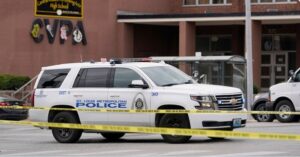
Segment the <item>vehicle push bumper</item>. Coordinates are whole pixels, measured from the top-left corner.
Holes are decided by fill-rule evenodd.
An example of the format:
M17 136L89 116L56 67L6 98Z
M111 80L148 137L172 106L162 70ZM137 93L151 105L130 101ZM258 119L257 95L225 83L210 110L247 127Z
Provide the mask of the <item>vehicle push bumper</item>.
M196 113L198 114L189 114L190 124L192 129L218 129L233 128L231 129L245 127L248 115L245 112L244 114L240 113L231 113L233 114L221 113L203 114L199 113L201 114ZM242 110L245 111L247 110Z

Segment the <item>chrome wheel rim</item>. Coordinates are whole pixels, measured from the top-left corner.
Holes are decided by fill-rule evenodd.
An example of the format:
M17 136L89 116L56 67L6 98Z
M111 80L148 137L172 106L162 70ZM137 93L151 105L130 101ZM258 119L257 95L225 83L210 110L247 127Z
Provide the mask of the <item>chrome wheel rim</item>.
M287 105L283 105L279 107L278 111L281 112L291 112L291 108ZM285 114L279 114L279 116L283 119L288 119L290 116L291 115Z
M60 137L67 138L71 135L73 131L71 129L59 128L57 130ZM64 118L59 118L58 122L61 123L67 123L67 120Z
M270 114L257 114L257 119L260 121L268 121L269 117L270 119ZM265 106L261 106L256 109L259 111L266 111L266 107Z

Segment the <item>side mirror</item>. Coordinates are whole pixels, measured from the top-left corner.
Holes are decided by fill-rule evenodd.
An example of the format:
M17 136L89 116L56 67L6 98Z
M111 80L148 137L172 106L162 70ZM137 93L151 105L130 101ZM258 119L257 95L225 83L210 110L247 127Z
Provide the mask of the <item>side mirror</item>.
M131 85L130 83L129 87L134 88L141 88L146 89L150 87L146 84L143 84L145 83L141 80L132 80Z
M289 75L292 76L294 75L294 71L293 70L289 70Z
M293 70L289 70L289 76L291 77L291 81L294 81L295 79L294 71Z

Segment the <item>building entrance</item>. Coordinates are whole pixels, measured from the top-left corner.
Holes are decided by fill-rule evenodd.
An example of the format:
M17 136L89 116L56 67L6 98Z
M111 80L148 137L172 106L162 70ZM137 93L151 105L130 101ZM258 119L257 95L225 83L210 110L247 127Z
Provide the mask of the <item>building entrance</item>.
M294 53L296 52L290 52L274 51L272 52L264 52L262 53L261 66L261 90L264 91L268 91L269 87L275 84L286 81L288 78L289 64L289 60L291 60L294 58L288 58L292 56L288 54Z
M265 34L262 36L261 71L261 91L263 92L268 91L269 87L275 84L286 81L288 78L288 72L289 70L293 70L295 68L296 58L296 36L293 34Z

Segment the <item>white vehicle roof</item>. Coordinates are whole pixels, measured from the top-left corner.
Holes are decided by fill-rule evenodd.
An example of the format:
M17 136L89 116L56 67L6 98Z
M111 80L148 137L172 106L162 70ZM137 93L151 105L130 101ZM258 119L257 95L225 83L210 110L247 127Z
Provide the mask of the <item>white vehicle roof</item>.
M77 68L86 67L84 68L91 67L110 67L113 65L109 62L85 62L83 63L71 63L55 65L52 66L42 67L42 70L60 69L66 69ZM169 66L166 64L161 63L145 62L129 62L131 63L127 63L115 64L116 67L135 67L140 68L147 67L164 66Z
M210 62L217 61L215 62L222 61L228 61L245 63L246 61L243 57L239 56L171 56L169 57L150 57L151 59L151 61L197 61L206 62Z

